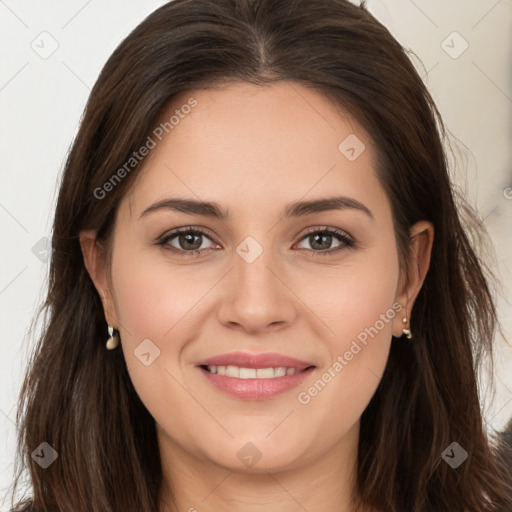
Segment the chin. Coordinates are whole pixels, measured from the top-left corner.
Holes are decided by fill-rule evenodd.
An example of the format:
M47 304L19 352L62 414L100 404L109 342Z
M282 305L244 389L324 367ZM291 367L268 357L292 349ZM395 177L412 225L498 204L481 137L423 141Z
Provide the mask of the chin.
M300 465L303 455L303 451L300 447L305 445L298 440L296 443L290 443L285 446L277 444L264 438L266 434L260 437L255 436L242 439L238 438L229 441L228 445L218 446L218 451L206 454L212 463L225 469L240 473L260 474L271 472L278 472L290 470ZM215 444L219 445L218 439Z

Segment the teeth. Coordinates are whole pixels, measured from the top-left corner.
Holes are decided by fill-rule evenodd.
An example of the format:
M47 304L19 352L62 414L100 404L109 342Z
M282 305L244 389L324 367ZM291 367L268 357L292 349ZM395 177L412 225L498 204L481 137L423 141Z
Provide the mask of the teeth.
M259 378L272 378L276 376L275 373L275 369L270 367L271 368L265 368L257 369L256 372L256 376Z
M226 366L224 375L230 377L239 377L239 368L235 366Z
M242 379L256 378L258 370L253 368L239 368L239 372L238 377ZM235 377L238 375L234 375Z
M288 375L293 375L300 372L293 368L280 367L258 368L260 369L238 367L233 365L225 366L218 366L212 365L207 367L208 371L222 375L243 379L252 379L256 378L265 379L280 377Z
M275 371L275 375L276 377L285 376L287 375L287 369L284 367L278 367L274 369Z

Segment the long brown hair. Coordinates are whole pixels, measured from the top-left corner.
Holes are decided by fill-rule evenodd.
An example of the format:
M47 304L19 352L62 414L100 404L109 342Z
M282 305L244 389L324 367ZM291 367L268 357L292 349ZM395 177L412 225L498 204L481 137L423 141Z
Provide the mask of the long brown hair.
M142 166L136 166L104 194L97 193L148 139L166 106L179 94L194 88L218 87L237 80L262 86L284 80L317 90L354 116L372 137L377 153L377 171L392 204L397 245L402 263L408 258L409 227L421 219L432 222L436 231L430 268L411 315L414 343L393 339L388 365L376 393L362 416L358 460L358 486L364 504L386 512L495 511L510 505L505 477L484 429L477 388L479 369L491 350L497 316L485 269L472 246L469 226L482 229L473 214L453 192L444 148L445 130L435 104L403 48L365 8L343 0L174 0L152 13L119 45L104 67L92 91L64 169L53 226L48 295L41 311L46 313L45 329L32 356L20 395L18 412L20 469L15 484L26 466L33 484L33 510L40 512L73 511L110 512L156 512L162 475L154 420L141 402L129 377L121 351L105 351L106 325L101 301L85 268L79 242L80 230L98 229L98 240L109 245L117 207ZM57 461L44 470L30 455L45 440L59 453ZM467 460L455 470L440 455L455 441L469 454Z

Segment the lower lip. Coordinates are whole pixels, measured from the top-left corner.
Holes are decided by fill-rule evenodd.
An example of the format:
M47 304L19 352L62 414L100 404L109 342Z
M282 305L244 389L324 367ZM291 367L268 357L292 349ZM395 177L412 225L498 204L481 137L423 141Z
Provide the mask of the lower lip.
M241 379L212 373L199 366L199 369L213 386L220 391L226 394L240 399L249 400L262 400L269 399L299 386L313 371L314 367L309 368L299 373L267 379Z

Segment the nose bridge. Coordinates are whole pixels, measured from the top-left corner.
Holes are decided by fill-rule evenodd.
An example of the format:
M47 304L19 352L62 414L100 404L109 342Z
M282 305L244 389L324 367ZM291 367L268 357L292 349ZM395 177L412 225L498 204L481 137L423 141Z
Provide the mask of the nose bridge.
M280 266L276 256L276 252L270 246L272 237L264 235L248 235L239 243L233 256L233 270L232 277L234 281L230 289L230 297L224 301L221 310L221 319L223 323L238 324L248 330L256 332L271 325L278 325L291 321L294 314L294 307L287 294L292 295L277 276Z
M281 291L277 289L279 284L274 275L270 269L279 265L273 256L274 252L271 246L271 236L264 235L257 235L259 242L255 236L250 235L243 239L236 248L236 257L234 257L236 288L244 299L250 302L254 301L262 306L276 300Z

